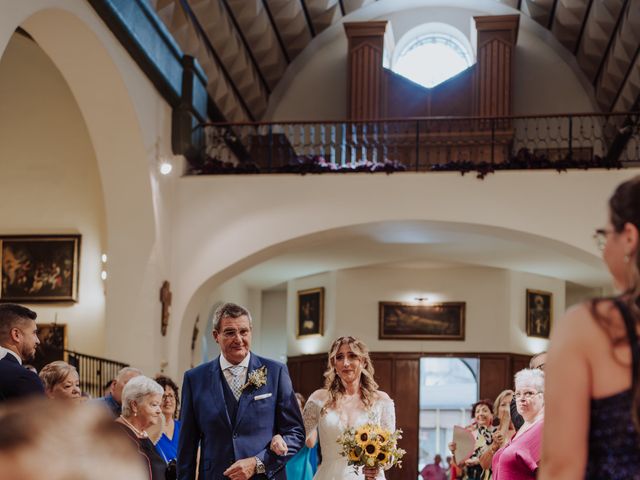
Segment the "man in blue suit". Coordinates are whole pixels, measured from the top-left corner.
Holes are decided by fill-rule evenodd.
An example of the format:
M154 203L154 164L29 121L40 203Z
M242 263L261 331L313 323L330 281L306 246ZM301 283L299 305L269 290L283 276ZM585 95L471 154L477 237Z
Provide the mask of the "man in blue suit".
M281 363L258 356L250 352L251 340L251 314L243 307L227 302L215 312L213 335L221 350L221 355L214 360L186 372L182 387L181 429L178 448L177 467L179 480L194 480L196 472L197 451L200 446L199 480L207 480L286 479L284 464L304 445L305 435L300 412L286 367ZM281 434L289 449L285 456L278 456L270 450L270 443L274 434Z
M35 321L37 314L28 308L15 304L0 304L0 346L3 350L4 355L0 360L0 402L16 399L31 395L44 395L44 387L38 375L22 366L22 362L30 360L35 356L36 348L40 343L37 334L37 326Z

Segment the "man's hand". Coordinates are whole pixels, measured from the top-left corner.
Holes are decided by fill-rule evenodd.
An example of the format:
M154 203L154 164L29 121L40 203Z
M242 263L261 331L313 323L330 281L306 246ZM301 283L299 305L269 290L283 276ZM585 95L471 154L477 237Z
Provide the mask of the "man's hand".
M277 434L271 439L270 449L277 455L281 456L286 455L288 451L288 447L281 435Z
M222 473L228 477L232 480L247 480L251 478L256 472L256 466L257 462L255 456L250 458L242 459L237 461Z

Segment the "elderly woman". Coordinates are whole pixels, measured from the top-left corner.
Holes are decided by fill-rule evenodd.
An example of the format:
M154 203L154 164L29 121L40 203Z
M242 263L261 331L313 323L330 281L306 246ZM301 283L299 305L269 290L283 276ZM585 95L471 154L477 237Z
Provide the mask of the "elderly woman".
M155 448L146 430L160 421L162 398L164 390L158 383L147 377L140 375L132 379L127 383L122 392L122 413L116 420L135 445L143 463L147 468L150 480L165 480L167 465Z
M515 376L515 392L514 396L516 400L518 413L523 417L524 423L511 440L506 445L496 449L492 463L494 480L522 480L535 479L540 461L542 435L544 416L544 371L537 369L525 369L518 372Z
M55 361L44 366L39 375L43 383L47 397L52 399L67 400L71 400L78 403L81 399L81 393L78 373L75 367L63 361Z
M466 478L470 480L487 480L491 478L491 468L483 468L480 461L482 456L490 447L493 441L493 435L497 429L493 425L493 414L491 400L480 400L472 406L471 413L473 420L473 424L467 429L470 429L475 439L475 449L471 456L463 462L456 466L456 474L459 473L460 468L464 466L466 470ZM456 446L455 442L451 442L449 445L450 450L455 456Z
M177 457L178 442L181 426L180 421L176 419L179 405L179 389L173 380L165 376L157 376L156 381L164 390L161 407L162 414L164 418L162 432L159 439L156 444L156 448L165 461L169 462Z

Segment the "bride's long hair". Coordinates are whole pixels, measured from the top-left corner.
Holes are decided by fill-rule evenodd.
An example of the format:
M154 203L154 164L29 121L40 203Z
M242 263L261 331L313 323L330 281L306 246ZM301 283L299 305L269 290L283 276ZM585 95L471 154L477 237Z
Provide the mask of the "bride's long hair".
M352 352L356 354L360 359L362 368L360 379L360 396L362 401L366 408L372 407L378 389L378 385L374 379L374 369L369 354L368 348L363 342L351 336L337 338L333 343L330 349L328 359L327 368L324 374L325 382L324 388L329 392L329 399L322 408L321 413L326 413L327 409L335 407L337 401L345 392L344 386L335 369L336 357L341 346L348 345Z

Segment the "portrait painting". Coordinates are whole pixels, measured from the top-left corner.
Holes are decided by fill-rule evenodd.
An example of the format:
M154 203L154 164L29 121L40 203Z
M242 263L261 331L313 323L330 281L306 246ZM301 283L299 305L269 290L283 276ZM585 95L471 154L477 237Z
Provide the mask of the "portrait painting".
M430 304L418 303L390 302L379 302L379 339L386 339L446 340L465 340L465 302L446 302Z
M552 293L543 291L526 289L526 330L528 336L544 338L549 338L551 329L553 305L552 298Z
M298 296L297 335L298 338L308 336L319 335L323 335L324 319L324 287L304 290L296 292Z
M29 303L38 302L76 302L78 294L78 269L80 242L80 235L58 235L54 236L8 236L0 237L1 264L0 301Z

